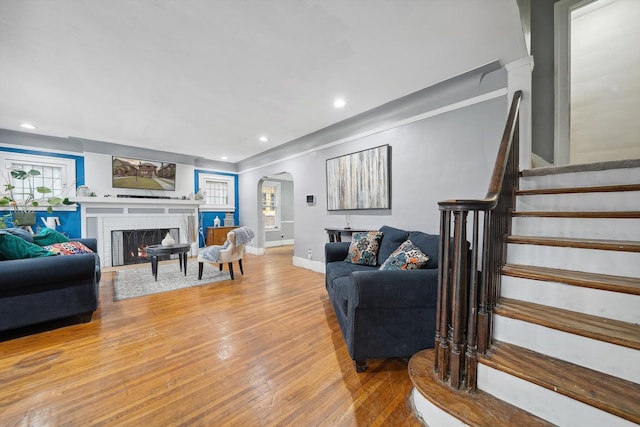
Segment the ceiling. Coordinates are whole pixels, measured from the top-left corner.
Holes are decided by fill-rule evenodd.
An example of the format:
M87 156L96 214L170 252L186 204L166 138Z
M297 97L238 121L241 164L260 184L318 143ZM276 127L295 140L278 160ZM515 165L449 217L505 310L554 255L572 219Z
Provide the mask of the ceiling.
M257 154L489 62L500 59L505 64L521 57L526 53L515 0L58 0L0 0L0 128L23 131L21 122L30 122L38 127L30 132L60 137L73 137L173 152L235 163ZM335 97L343 97L348 104L339 110L332 106ZM269 142L258 141L264 135Z

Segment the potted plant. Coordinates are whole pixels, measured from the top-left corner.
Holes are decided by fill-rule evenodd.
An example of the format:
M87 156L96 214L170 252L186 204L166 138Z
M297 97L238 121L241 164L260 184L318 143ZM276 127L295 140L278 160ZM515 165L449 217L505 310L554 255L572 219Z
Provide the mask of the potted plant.
M34 225L36 221L35 211L42 203L47 203L47 212L51 213L53 211L52 207L62 204L72 204L67 198L63 199L59 197L46 197L46 195L52 193L52 190L44 186L36 186L34 183L34 178L42 173L34 169L27 171L16 169L9 172L12 179L7 179L5 186L5 195L0 198L0 206L10 206L13 211L13 222L15 226L29 226ZM11 183L16 179L25 181L25 184L21 190Z

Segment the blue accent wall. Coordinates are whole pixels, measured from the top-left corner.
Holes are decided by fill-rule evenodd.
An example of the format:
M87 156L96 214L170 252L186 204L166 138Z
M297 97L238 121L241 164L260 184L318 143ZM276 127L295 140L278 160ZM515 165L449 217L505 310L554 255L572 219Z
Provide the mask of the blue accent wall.
M194 175L194 193L198 192L199 180L200 174L213 174L233 177L234 181L234 197L235 201L234 222L235 225L239 225L239 199L238 178L238 174L226 173L222 172L196 169ZM222 211L217 212L213 211L209 212L200 212L199 224L200 228L199 231L199 247L205 247L205 234L206 227L213 227L215 217L218 216L221 222L221 225L224 225L224 219L226 212Z
M57 210L54 206L54 212L51 214L45 211L36 211L36 223L32 230L37 233L42 228L44 228L44 224L41 218L45 218L51 216L55 216L59 217L61 225L56 228L56 230L66 234L71 238L77 238L81 237L81 213L79 208L75 211L67 211ZM42 151L23 149L19 149L8 147L0 147L0 151L41 156L71 159L75 161L75 183L71 183L70 194L65 194L64 197L68 197L75 196L75 188L80 185L84 185L84 178L85 174L84 163L84 157L66 154L46 152ZM11 213L11 208L2 208L2 214Z

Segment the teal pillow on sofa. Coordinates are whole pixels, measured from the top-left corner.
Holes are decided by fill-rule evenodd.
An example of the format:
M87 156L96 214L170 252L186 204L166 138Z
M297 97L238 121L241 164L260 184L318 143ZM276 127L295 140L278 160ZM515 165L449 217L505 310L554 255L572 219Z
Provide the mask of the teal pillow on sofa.
M24 229L15 227L17 228L8 228L3 231L5 231L15 236L20 237L26 241L30 243L34 243L33 236L30 232Z
M53 253L48 251L33 243L30 243L23 239L7 232L0 232L0 252L7 260L31 258L46 256L56 256Z
M48 228L43 228L38 235L33 235L33 242L40 246L45 246L54 244L59 243L65 243L70 241L70 239L55 230Z

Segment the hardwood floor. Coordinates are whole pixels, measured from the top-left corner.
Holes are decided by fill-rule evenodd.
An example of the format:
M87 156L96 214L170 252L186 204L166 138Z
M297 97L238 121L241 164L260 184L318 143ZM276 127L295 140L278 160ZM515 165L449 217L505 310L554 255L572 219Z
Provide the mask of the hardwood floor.
M268 249L266 256L244 255L244 275L236 274L236 279L165 293L113 302L113 272L104 271L101 283L100 307L88 324L53 323L0 336L0 425L16 426L51 425L85 426L89 425L282 426L420 426L420 422L413 414L408 400L411 384L405 359L372 360L364 373L357 374L348 354L324 287L324 275L292 266L292 247Z

